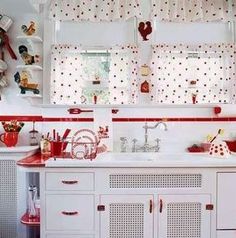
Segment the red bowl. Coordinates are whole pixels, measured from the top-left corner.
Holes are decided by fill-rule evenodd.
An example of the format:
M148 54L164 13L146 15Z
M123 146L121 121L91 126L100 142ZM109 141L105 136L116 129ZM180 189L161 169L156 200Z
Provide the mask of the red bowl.
M225 140L226 143L228 147L231 152L236 152L236 140L232 141L229 141Z

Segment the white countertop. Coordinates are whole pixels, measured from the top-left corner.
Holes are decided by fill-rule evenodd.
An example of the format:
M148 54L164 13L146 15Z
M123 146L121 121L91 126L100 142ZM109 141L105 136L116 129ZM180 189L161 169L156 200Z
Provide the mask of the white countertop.
M34 154L38 151L39 147L40 146L17 146L13 147L0 147L0 159L2 158L6 158L21 157L21 158L29 156Z
M98 155L96 159L92 161L88 160L67 159L55 158L57 159L51 158L45 163L46 167L98 167L159 167L187 167L191 168L196 167L236 167L236 155L232 155L228 158L215 158L210 156L206 153L177 153L173 154L163 153L105 153Z

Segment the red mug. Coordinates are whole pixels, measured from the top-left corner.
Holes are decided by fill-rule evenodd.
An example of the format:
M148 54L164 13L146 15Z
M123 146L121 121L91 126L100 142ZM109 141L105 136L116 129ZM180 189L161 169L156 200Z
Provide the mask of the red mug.
M51 141L51 156L55 157L56 156L61 156L63 151L64 143L65 142L59 141Z
M7 132L0 134L0 141L4 143L7 147L13 147L17 144L18 140L18 136L19 132Z

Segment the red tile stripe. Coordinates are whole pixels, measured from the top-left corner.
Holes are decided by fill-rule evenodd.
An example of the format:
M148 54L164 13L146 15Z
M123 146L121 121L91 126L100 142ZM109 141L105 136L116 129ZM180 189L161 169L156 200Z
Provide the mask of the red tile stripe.
M177 122L232 122L236 121L236 117L202 117L194 118L190 117L182 118L174 118L176 117L170 118L160 118L162 117L156 118L143 118L139 117L141 118L113 118L112 121L115 122L146 122L144 121L150 122L154 122L164 120L164 121ZM35 121L42 122L94 122L94 118L74 118L54 117L44 117L40 116L16 115L9 115L3 116L4 115L0 116L0 121L4 121L15 120L27 122Z

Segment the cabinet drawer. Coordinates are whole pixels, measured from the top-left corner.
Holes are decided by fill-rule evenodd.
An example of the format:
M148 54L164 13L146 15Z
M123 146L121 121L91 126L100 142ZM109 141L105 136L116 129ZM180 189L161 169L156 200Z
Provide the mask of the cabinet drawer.
M74 190L93 191L94 189L94 174L92 173L46 173L46 189L49 190L59 190L70 191Z
M61 235L56 234L52 235L48 235L45 237L50 238L94 238L94 236L92 235Z
M81 232L82 231L91 232L94 228L94 214L95 210L94 203L94 195L56 195L52 194L46 196L46 230L65 231L73 231L73 230Z

